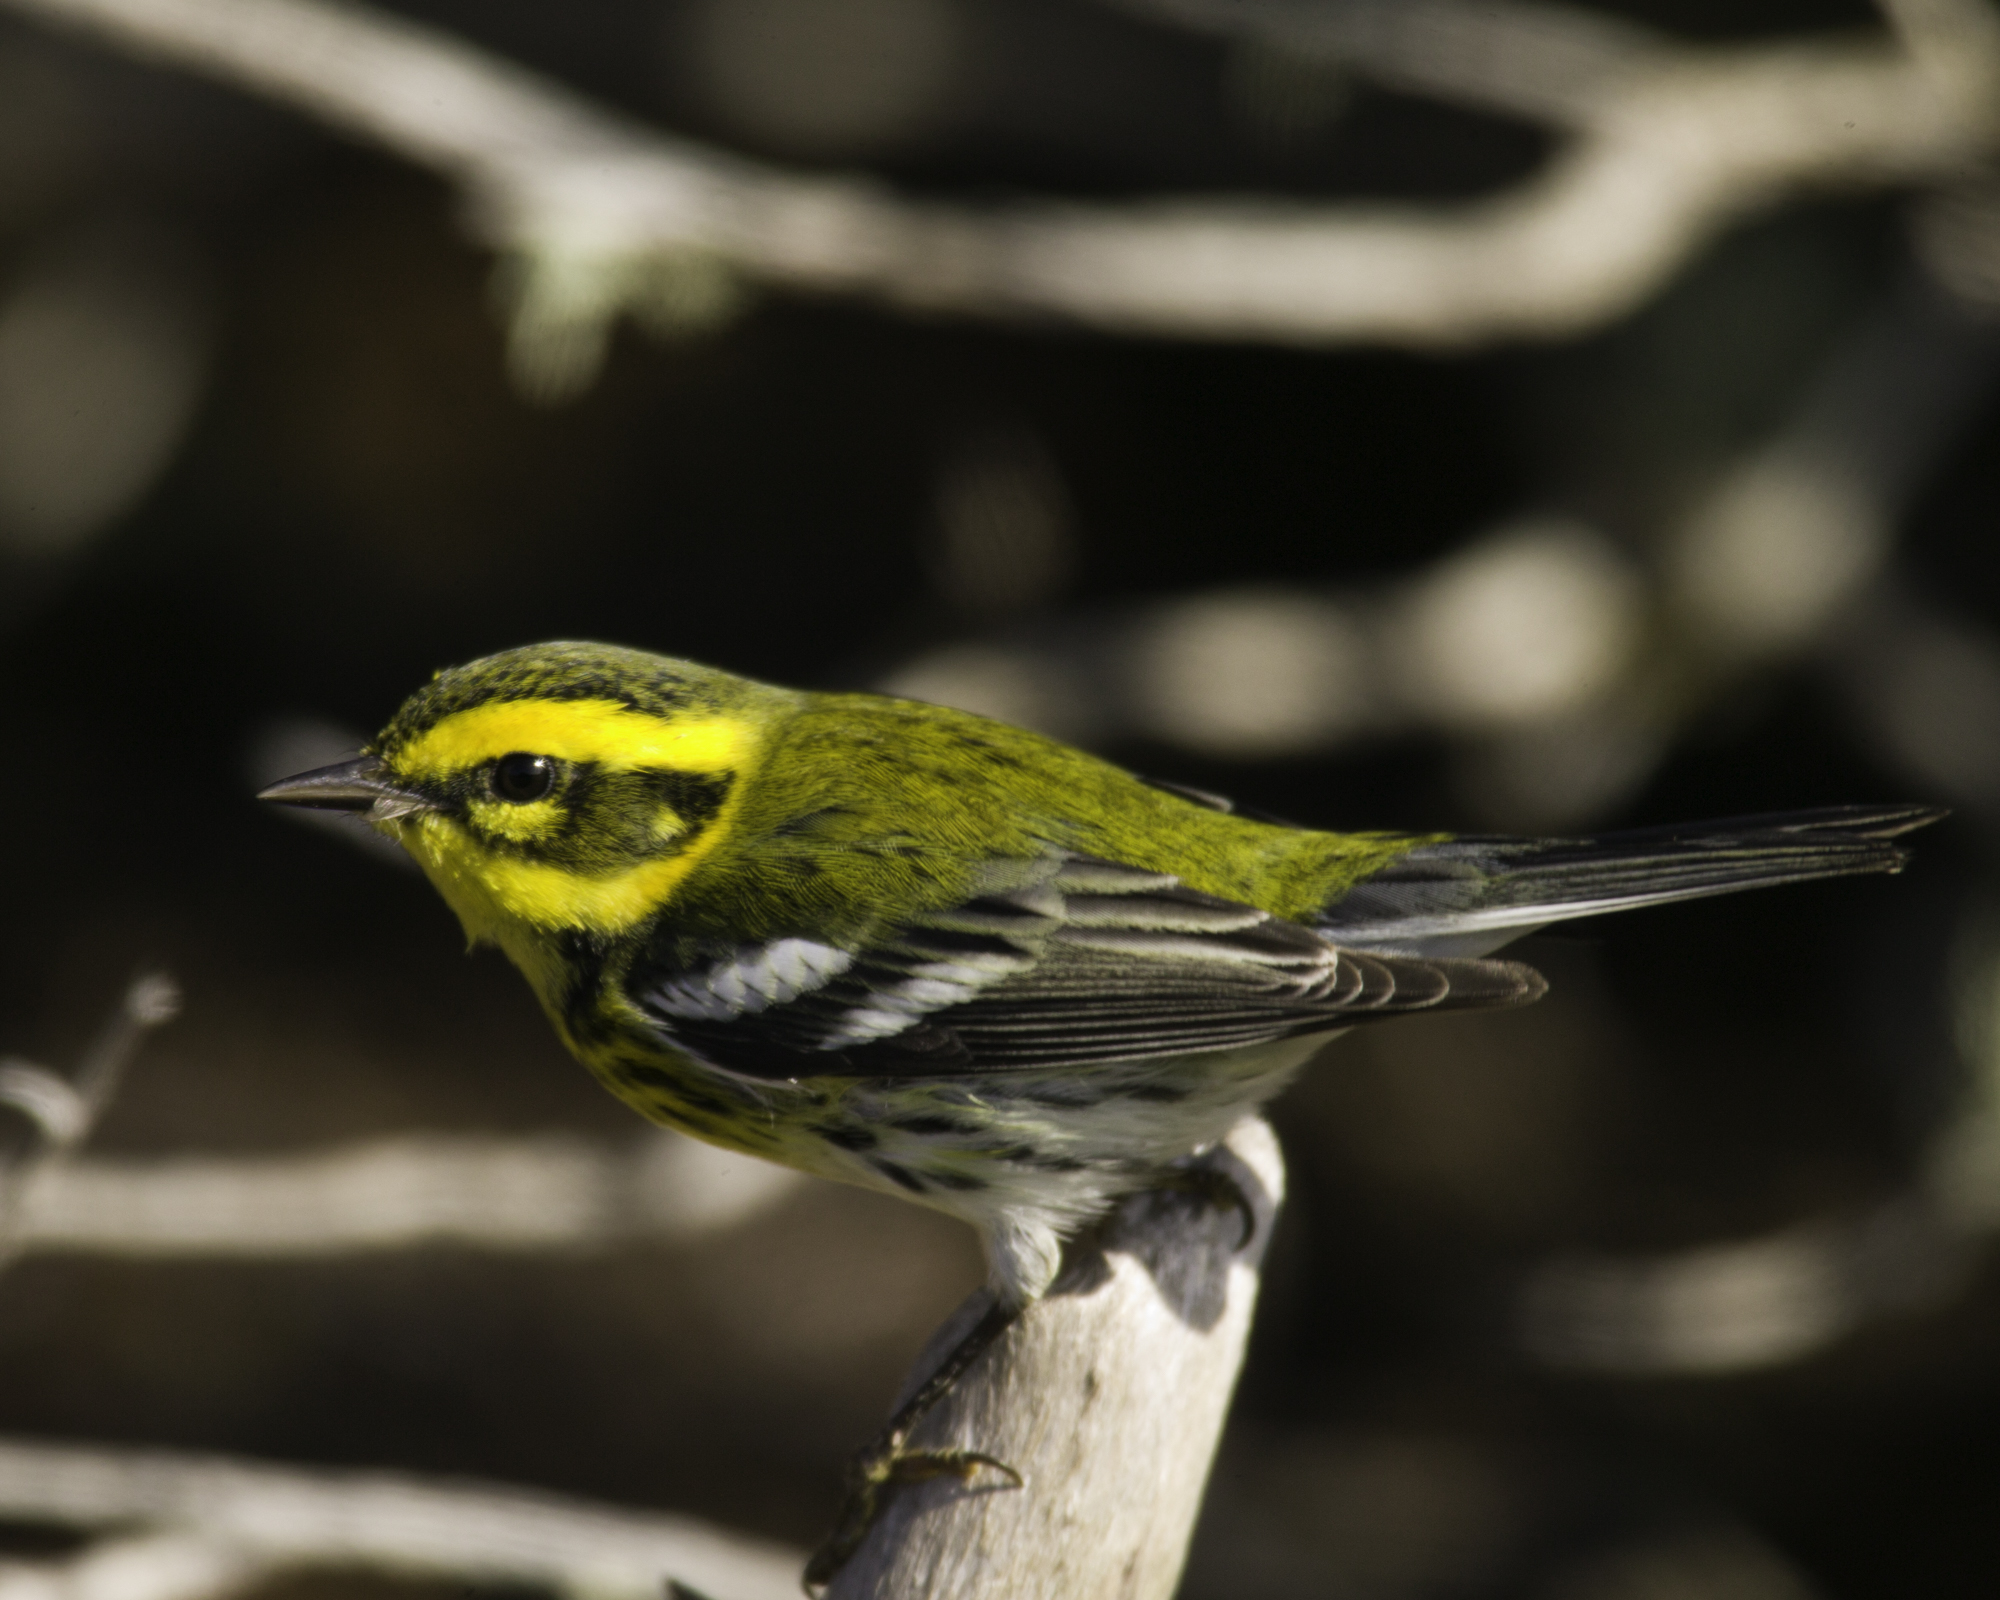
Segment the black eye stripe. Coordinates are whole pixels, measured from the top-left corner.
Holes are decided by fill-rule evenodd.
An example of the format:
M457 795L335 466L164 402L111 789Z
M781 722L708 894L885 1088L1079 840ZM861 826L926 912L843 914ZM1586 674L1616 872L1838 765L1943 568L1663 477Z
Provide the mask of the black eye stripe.
M696 773L660 770L653 775L658 794L690 830L702 828L712 820L726 801L734 782L734 772Z
M527 751L512 752L456 774L450 785L452 808L488 851L515 859L542 861L585 873L601 873L683 850L714 821L733 788L736 773L692 773L655 768L607 768L594 761L544 758ZM481 823L478 807L497 799L505 806L528 805L539 799L549 800L551 813L526 837L512 837L501 826ZM520 762L522 782L519 800L506 789L503 766L511 760ZM540 769L529 771L526 764L543 759L552 773L546 793L532 793L540 780ZM662 833L662 808L670 809L677 825Z

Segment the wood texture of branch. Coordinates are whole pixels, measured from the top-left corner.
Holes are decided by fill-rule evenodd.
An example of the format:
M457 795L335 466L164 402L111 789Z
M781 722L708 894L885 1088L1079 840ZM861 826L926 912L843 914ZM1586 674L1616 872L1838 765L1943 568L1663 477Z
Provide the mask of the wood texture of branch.
M533 1585L595 1600L656 1600L669 1577L720 1600L797 1600L801 1554L679 1517L645 1514L495 1486L443 1485L403 1475L318 1471L167 1452L82 1448L0 1438L0 1518L128 1533L62 1568L0 1564L0 1600L34 1600L45 1594L116 1594L120 1600L182 1600L225 1593L279 1570L315 1566L345 1566L463 1581ZM90 1578L94 1568L99 1587L53 1584L56 1575Z
M1196 199L1097 206L1036 202L986 208L910 201L862 178L791 173L663 135L598 109L573 93L446 35L363 8L312 0L0 0L14 10L263 94L436 170L462 187L475 225L489 242L524 259L524 316L573 323L585 345L610 314L649 300L713 304L702 273L718 268L791 289L871 295L900 305L990 316L1049 316L1136 333L1308 343L1365 340L1432 346L1579 331L1635 306L1729 220L1805 187L1915 183L1960 171L1992 150L2000 117L2000 47L1992 11L1977 0L1896 0L1901 42L1796 42L1723 50L1632 49L1630 66L1567 109L1574 138L1543 172L1511 192L1457 207ZM1459 98L1478 100L1479 56L1460 54L1451 70ZM1496 95L1533 80L1516 49ZM1411 76L1409 38L1398 34L1399 68Z
M1062 1280L962 1380L918 1430L918 1446L974 1448L1009 1462L1026 1480L1020 1490L999 1487L989 1472L967 1487L947 1478L904 1488L827 1595L827 1600L1164 1600L1174 1592L1243 1355L1264 1251L1283 1192L1284 1169L1275 1138L1262 1120L1249 1120L1205 1161L1239 1187L1256 1216L1255 1232L1242 1249L1244 1220L1238 1210L1179 1192L1147 1193L1127 1200L1092 1245L1073 1246ZM911 1379L910 1390L986 1307L981 1290L939 1332Z

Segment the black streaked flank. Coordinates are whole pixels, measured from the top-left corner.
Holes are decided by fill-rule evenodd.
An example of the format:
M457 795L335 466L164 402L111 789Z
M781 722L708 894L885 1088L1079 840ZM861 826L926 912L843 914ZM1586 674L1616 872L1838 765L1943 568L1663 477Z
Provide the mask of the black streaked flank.
M556 936L565 982L556 1004L568 1034L580 1043L604 1044L616 1034L619 1028L597 1006L603 992L605 967L610 955L611 942L599 934L579 928L566 930Z
M669 1079L674 1085L674 1092L682 1102L693 1108L706 1111L719 1115L725 1115L737 1109L730 1101L702 1089L692 1087L683 1079Z
M717 1093L691 1070L676 1071L666 1066L646 1061L636 1061L626 1056L619 1061L620 1074L626 1081L670 1094L680 1106L719 1118L729 1118L740 1114L743 1105Z
M926 1185L922 1180L903 1166L881 1157L870 1157L869 1164L884 1176L910 1192L920 1194L926 1192Z
M1083 1170L1087 1163L1075 1158L1049 1155L1027 1144L1016 1144L989 1153L992 1158L1012 1164L1046 1171L1071 1172Z
M899 1130L921 1136L962 1135L975 1133L979 1130L952 1118L931 1114L892 1117L889 1125Z

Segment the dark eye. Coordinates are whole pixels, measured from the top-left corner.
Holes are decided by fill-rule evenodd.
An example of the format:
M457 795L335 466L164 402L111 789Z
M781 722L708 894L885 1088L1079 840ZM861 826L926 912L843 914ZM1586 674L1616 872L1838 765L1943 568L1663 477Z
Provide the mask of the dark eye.
M547 797L555 786L556 764L548 757L518 751L501 757L494 766L491 779L494 792L502 800L516 804L526 804Z

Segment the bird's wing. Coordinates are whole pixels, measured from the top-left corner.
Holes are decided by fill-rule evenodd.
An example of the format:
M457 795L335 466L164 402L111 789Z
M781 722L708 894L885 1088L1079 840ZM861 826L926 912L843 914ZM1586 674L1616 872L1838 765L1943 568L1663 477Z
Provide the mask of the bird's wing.
M1339 944L1389 955L1480 956L1553 921L1828 876L1899 871L1910 855L1898 837L1945 815L1937 808L1848 806L1610 833L1595 838L1534 840L1466 836L1419 846L1348 891L1312 920L1314 925Z
M1055 855L953 908L916 917L857 952L799 937L737 948L675 970L635 966L627 992L670 1040L718 1066L759 1077L899 1076L1065 1067L1220 1050L1339 1028L1367 1018L1416 1010L1517 1004L1543 993L1541 976L1519 963L1382 956L1341 949L1319 933L1252 908L1190 889L1171 876L1072 855Z

